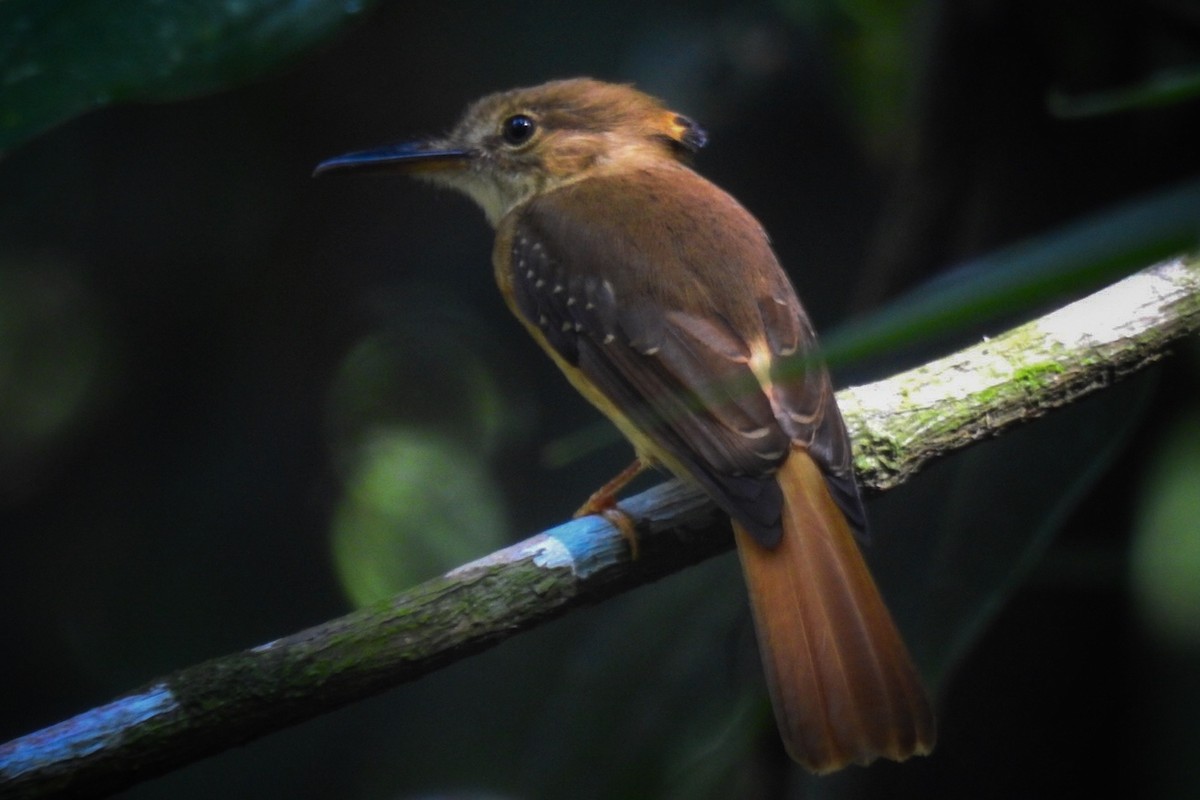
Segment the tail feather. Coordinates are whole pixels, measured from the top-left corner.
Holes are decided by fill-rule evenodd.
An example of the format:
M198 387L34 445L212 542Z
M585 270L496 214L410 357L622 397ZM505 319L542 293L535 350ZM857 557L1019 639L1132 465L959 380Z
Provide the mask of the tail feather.
M783 742L794 759L816 773L837 770L851 763L866 764L878 757L900 760L931 751L935 738L934 718L923 685L863 559L847 521L830 494L821 471L806 451L794 450L777 475L784 495L783 538L777 547L766 549L735 522L735 535L751 599L767 680Z

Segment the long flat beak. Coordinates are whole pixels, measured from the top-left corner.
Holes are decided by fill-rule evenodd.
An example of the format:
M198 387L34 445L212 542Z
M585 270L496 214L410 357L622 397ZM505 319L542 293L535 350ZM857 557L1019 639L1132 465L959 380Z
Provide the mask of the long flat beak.
M410 174L462 167L471 157L470 151L445 147L434 143L417 141L363 151L352 152L325 160L317 165L313 173L314 177L330 172L345 171L393 171Z

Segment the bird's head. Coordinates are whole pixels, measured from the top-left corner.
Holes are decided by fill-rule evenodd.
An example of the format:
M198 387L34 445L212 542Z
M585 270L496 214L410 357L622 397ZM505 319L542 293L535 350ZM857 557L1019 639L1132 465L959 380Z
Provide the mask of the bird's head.
M706 134L687 117L667 109L660 101L629 86L584 79L570 79L488 95L470 106L456 126L445 136L343 155L318 164L315 175L335 171L389 170L418 176L465 192L481 206L493 226L512 209L535 195L593 174L637 168L656 161L685 159L705 144Z

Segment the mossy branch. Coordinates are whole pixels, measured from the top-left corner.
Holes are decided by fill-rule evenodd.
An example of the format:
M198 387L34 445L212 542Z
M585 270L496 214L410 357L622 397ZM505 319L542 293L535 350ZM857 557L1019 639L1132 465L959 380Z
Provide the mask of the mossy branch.
M598 517L571 521L367 608L267 644L181 670L105 705L0 747L0 798L103 795L421 676L565 612L673 573L732 546L727 524L697 492L670 481L621 504L639 527L639 557L634 561L621 534ZM1170 343L1200 328L1200 258L1188 257L1159 264L1080 301L999 336L892 378L840 392L839 400L854 439L860 476L866 486L883 491L907 480L926 463L1104 387L1162 357Z
M839 392L838 399L855 445L856 466L864 485L883 491L905 482L927 462L1082 398L1166 356L1170 343L1195 331L1200 313L1200 255L1170 260L1135 274L1085 298L993 338L885 380Z

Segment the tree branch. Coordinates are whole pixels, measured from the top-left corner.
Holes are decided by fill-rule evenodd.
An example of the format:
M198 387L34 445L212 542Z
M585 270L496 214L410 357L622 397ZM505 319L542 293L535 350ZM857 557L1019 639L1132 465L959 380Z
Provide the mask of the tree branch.
M1195 331L1200 313L1200 255L1172 259L1135 274L1089 296L999 336L885 380L839 392L838 399L855 445L857 469L863 484L884 491L905 482L927 462L1084 397L1164 357L1171 343Z
M464 566L376 605L255 648L186 668L105 705L0 747L0 797L100 796L423 675L585 603L591 603L665 576L732 547L727 524L698 493L673 480L622 503L639 530L639 558L633 561L622 535L599 517L572 521ZM926 463L1096 391L1162 357L1170 343L1200 328L1200 258L1188 257L1159 264L1080 301L999 336L892 378L840 392L838 398L854 439L860 476L866 486L885 491L907 480Z

